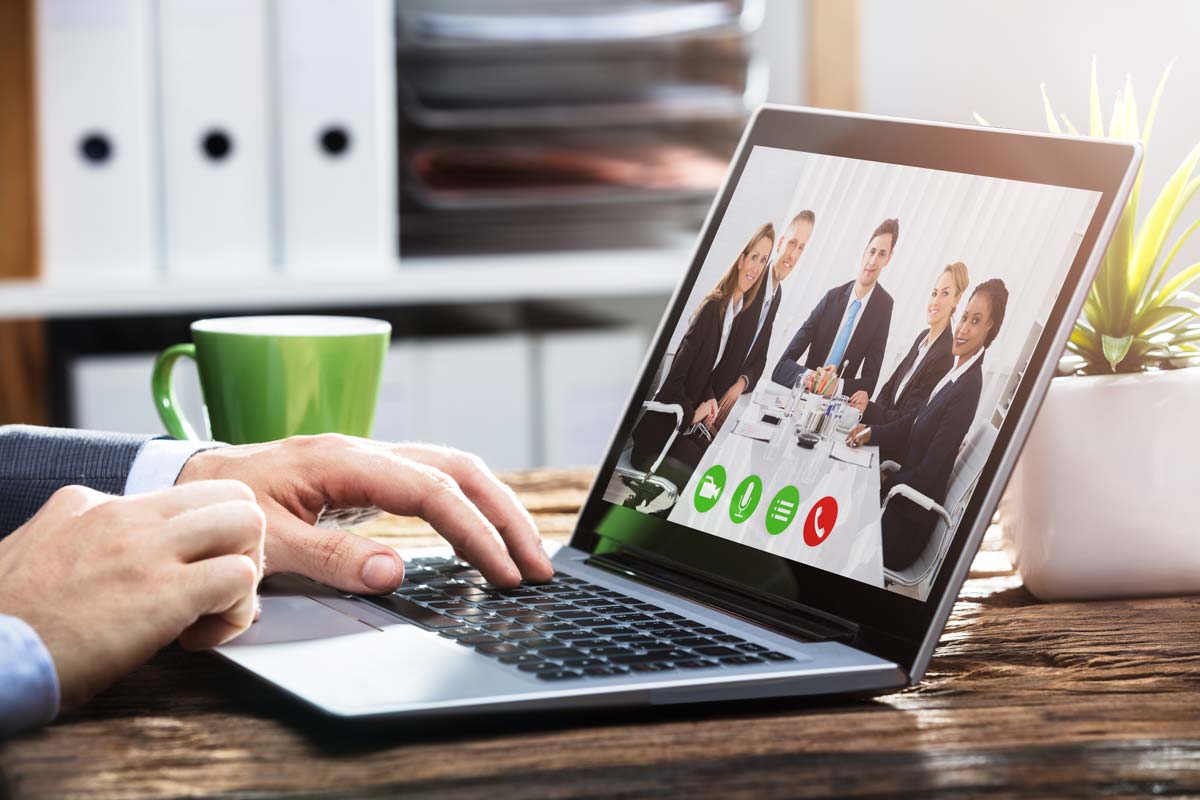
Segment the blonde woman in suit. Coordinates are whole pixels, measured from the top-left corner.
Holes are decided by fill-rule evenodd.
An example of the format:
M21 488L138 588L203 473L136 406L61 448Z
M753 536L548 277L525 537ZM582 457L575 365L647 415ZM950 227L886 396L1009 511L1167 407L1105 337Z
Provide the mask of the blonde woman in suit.
M927 328L918 334L907 353L872 402L865 391L860 390L850 397L849 404L862 412L862 422L868 425L892 422L914 408L920 408L928 401L933 387L953 366L952 343L953 336L951 322L963 293L969 284L969 271L965 264L960 261L948 265L940 272L930 293L926 311Z

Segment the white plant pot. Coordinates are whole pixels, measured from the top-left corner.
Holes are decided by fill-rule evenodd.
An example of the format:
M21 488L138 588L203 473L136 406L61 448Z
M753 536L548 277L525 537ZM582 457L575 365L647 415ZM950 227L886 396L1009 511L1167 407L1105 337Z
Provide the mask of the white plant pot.
M1006 549L1029 591L1042 600L1055 600L1200 593L1200 468L1200 367L1149 374L1054 378L1000 505L1000 520Z

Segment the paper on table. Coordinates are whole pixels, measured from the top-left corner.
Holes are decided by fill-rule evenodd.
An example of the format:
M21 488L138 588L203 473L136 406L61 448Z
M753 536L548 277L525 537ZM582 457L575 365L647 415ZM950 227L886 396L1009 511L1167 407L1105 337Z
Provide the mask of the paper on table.
M767 409L783 410L786 406L790 393L787 389L767 381L766 385L760 386L756 391L753 398L753 402Z
M769 441L772 437L777 426L759 421L742 419L738 421L733 431L733 435L744 436L744 437L761 441Z
M836 439L833 444L829 457L860 467L868 468L872 465L874 449L852 448L840 439Z

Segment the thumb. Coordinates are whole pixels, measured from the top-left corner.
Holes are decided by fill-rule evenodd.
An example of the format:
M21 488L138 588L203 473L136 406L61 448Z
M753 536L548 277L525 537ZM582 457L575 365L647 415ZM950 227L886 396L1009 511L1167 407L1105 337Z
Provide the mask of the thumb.
M367 594L392 592L402 583L404 571L403 561L395 551L386 546L342 530L317 528L304 522L280 507L268 512L268 531L266 539L266 558L267 574L282 572L298 573L345 592Z

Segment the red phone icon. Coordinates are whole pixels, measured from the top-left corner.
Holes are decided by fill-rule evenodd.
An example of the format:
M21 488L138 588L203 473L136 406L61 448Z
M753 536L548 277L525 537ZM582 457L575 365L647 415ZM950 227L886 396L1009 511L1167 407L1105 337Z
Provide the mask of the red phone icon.
M803 537L806 544L814 547L820 545L829 535L836 524L838 512L838 506L836 500L832 497L826 496L818 501L811 509L805 521L803 532Z

